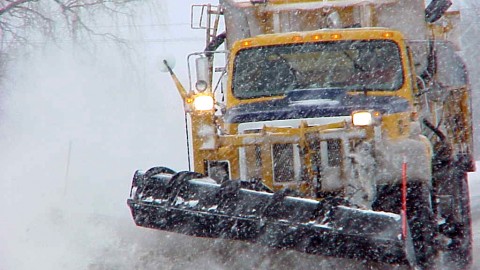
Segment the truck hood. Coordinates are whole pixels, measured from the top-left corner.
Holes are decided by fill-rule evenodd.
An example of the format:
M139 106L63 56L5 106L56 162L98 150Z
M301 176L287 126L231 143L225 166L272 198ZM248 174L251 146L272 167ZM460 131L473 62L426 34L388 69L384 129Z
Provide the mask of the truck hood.
M410 105L407 99L396 96L376 96L365 94L349 94L343 89L331 88L323 89L300 89L287 92L283 98L278 99L238 105L227 110L225 114L225 121L228 123L240 123L279 120L309 118L348 116L355 110L373 110L381 112L383 114L390 114L408 111L410 109Z

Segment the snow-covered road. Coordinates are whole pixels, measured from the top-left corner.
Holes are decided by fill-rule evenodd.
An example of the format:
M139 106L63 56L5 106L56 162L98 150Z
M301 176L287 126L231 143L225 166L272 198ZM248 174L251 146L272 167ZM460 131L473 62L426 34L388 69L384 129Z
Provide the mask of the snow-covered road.
M72 270L76 269L99 270L124 270L193 269L197 270L218 269L365 269L392 269L389 265L370 264L344 259L327 259L291 251L282 251L270 250L261 246L234 241L202 239L136 227L130 217L125 205L119 206L126 212L123 217L82 212L75 204L68 203L47 206L35 216L28 219L27 224L17 219L9 220L17 227L10 231L10 235L2 240L2 259L0 263L0 269L7 270L37 269L42 270L57 269ZM480 269L480 230L480 174L474 174L470 176L474 235L474 269Z
M180 235L162 232L158 232L142 228L137 228L123 224L118 227L117 236L121 241L119 246L108 250L104 257L91 265L94 269L104 269L116 265L114 269L229 269L368 269L391 269L393 266L363 263L356 261L341 259L327 259L291 251L280 251L270 250L260 246L233 241L202 239L198 239ZM472 269L480 269L480 173L474 173L469 176L470 180L474 238L474 264ZM124 262L129 262L119 268L117 257L126 258ZM108 227L109 221L100 224ZM132 268L122 268L127 266ZM480 166L480 162L476 165Z

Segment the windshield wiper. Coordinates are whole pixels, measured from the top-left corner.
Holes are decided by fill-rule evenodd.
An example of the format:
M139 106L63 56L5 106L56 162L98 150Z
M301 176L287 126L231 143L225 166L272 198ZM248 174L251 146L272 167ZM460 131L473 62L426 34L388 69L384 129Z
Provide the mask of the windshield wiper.
M364 67L359 65L353 58L353 57L349 55L346 51L342 51L345 56L351 61L355 69L357 69L363 72L366 72L367 71Z

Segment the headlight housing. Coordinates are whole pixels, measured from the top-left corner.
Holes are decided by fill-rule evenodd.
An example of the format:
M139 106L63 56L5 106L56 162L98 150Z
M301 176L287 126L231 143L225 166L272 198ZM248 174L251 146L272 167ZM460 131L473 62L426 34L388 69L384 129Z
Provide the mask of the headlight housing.
M206 111L213 110L214 108L214 100L212 96L208 95L199 95L194 97L193 104L194 109L198 111Z
M198 80L195 85L196 88L198 92L202 92L206 91L208 87L208 83L204 80Z
M352 112L352 124L355 126L367 126L376 125L380 123L380 116L381 118L380 112L371 110L366 110L368 111L356 111Z

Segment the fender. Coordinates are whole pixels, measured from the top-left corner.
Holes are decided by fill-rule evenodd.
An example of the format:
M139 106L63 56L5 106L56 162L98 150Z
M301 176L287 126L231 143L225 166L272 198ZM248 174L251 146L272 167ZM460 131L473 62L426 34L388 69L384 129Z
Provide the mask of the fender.
M415 135L406 138L395 140L387 140L377 145L376 146L377 172L375 177L378 185L387 184L395 184L400 183L402 176L402 164L405 160L407 164L407 175L408 181L422 182L430 186L432 185L432 148L428 139L423 135Z

